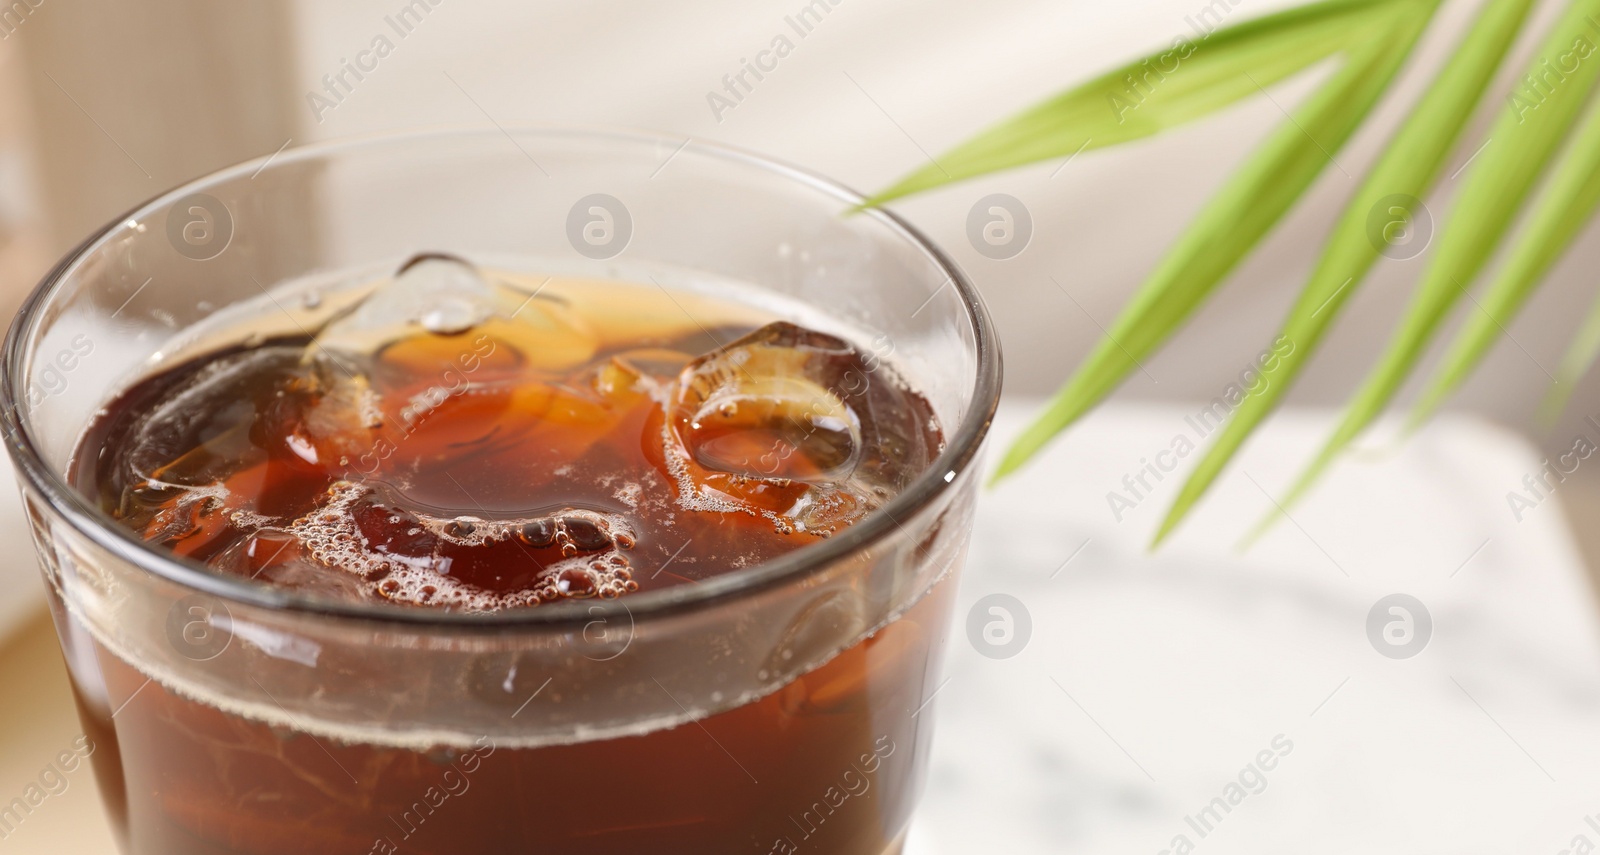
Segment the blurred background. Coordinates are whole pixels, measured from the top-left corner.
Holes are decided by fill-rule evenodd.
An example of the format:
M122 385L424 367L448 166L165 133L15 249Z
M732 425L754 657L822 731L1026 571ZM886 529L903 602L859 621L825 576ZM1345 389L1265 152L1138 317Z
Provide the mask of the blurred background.
M1059 90L1192 31L1197 15L1220 15L1231 23L1291 4L1269 0L817 0L826 14L801 38L786 23L806 0L704 0L667 4L596 0L582 4L501 0L301 0L232 4L187 0L22 0L0 10L0 303L8 315L54 260L98 226L151 195L219 167L318 140L438 124L576 123L636 127L751 149L869 190L883 186L983 127ZM1007 398L1023 407L1064 380L1200 205L1326 71L1326 67L1195 123L1149 140L958 185L894 206L953 255L982 290L1005 342ZM1131 414L1190 412L1214 397L1271 341L1327 230L1367 165L1461 34L1477 0L1450 0L1396 89L1288 219L1185 330L1117 394L1118 416L1057 448L1092 472L1113 433L1148 435L1159 450L1177 425L1145 431ZM1452 502L1451 477L1479 465L1511 473L1473 499L1509 524L1502 494L1590 429L1583 418L1600 411L1600 383L1591 377L1554 428L1535 424L1534 411L1593 294L1600 247L1591 227L1451 407L1467 428L1419 437L1424 462L1374 463L1361 481L1331 486L1346 502ZM1289 398L1304 432L1290 437L1283 470L1264 483L1280 488L1367 368L1393 329L1427 256L1381 263ZM1589 466L1559 486L1560 513L1540 513L1549 546L1500 553L1505 585L1553 566L1581 573L1578 555L1600 556L1600 466ZM1484 814L1554 797L1521 791L1476 803L1430 800L1449 833L1435 839L1421 832L1394 851L1509 852L1473 838L1555 851L1584 829L1583 813L1559 812L1536 832L1486 838L1475 831ZM1035 485L1047 504L1076 489L1087 498L1060 498L1065 545L1108 543L1104 492L1140 455L1123 448L1087 488L1070 481ZM992 192L1018 198L1033 221L1033 239L1021 253L1002 261L979 253L966 236L969 211ZM1585 647L1567 695L1595 704L1593 607L1586 579L1563 579L1542 588ZM783 32L795 48L732 106L717 101L729 76ZM1235 561L1232 551L1183 547L1150 565L1135 546L1122 550L1120 572L1165 574L1177 560ZM1137 811L1149 796L1135 786L1089 784L1055 796ZM1245 483L1242 505L1197 518L1191 527L1226 526L1228 544L1268 504ZM351 88L330 95L324 82L383 37L393 48ZM1560 4L1545 2L1505 67L1502 93ZM1128 846L1155 851L1182 816L1164 814ZM1286 823L1329 822L1362 798L1321 792L1346 806L1320 814L1291 811ZM1276 680L1268 662L1226 690L1245 697ZM1117 717L1098 716L1083 740L1121 735ZM1430 470L1447 486L1406 493L1413 474ZM1340 553L1308 523L1307 552ZM1446 571L1490 535L1465 534ZM1369 579L1399 553L1373 548ZM1518 741L1511 769L1541 752ZM1390 455L1394 441L1382 431L1368 445ZM1285 834L1274 845L1323 850ZM1452 176L1475 152L1464 150L1445 169ZM1540 606L1530 600L1518 620L1539 620ZM1466 599L1515 598L1490 587ZM1433 198L1447 199L1457 182L1446 177ZM1077 505L1093 509L1095 523L1072 516ZM1367 524L1345 513L1354 540ZM1493 116L1488 108L1473 123L1478 134ZM1495 717L1497 731L1526 735ZM1493 447L1480 453L1463 431ZM1576 799L1570 775L1561 802Z
M635 127L749 148L869 190L879 188L992 122L1214 19L1232 23L1291 4L1269 0L1128 0L1112 3L1009 0L981 5L935 0L824 0L825 18L802 38L785 22L807 4L796 0L704 0L670 7L445 0L260 3L238 8L189 0L151 0L132 7L96 0L23 0L0 21L0 213L4 297L14 304L54 259L112 216L177 183L234 162L317 140L431 125L551 122ZM954 255L981 287L1006 342L1008 392L1050 392L1085 354L1192 214L1322 74L1315 72L1220 113L1153 139L966 183L895 206ZM1121 390L1125 399L1199 401L1212 399L1271 338L1335 216L1368 162L1449 51L1477 2L1452 0L1389 99L1305 200L1178 339ZM1585 275L1600 259L1600 245L1584 239L1455 404L1566 450L1571 430L1538 430L1532 413L1591 296ZM1426 256L1379 265L1290 399L1303 405L1338 405L1368 368L1405 302ZM967 213L980 198L998 191L1018 198L1032 217L1035 238L1015 257L997 261L976 252L964 234ZM711 103L730 75L782 33L795 49L732 107ZM350 89L325 84L382 37L394 47ZM1544 3L1502 76L1517 73L1557 4ZM1433 198L1448 198L1455 183L1447 178ZM1461 150L1449 174L1475 154Z
M740 146L823 173L863 190L878 188L994 121L1212 20L1232 23L1289 5L1279 0L1127 0L1118 3L1009 1L978 5L936 0L824 0L825 19L802 38L785 22L807 4L794 0L705 0L663 8L603 1L583 4L375 0L268 2L235 8L191 0L151 0L132 7L99 0L21 0L0 19L0 296L14 305L54 259L110 217L179 182L232 163L317 140L431 125L552 122L636 127ZM1158 138L970 182L895 206L952 253L980 285L1006 342L1008 392L1050 392L1082 357L1191 216L1296 101L1313 87L1326 68ZM1180 336L1119 393L1123 398L1198 401L1212 399L1270 339L1354 182L1460 35L1477 2L1451 0L1390 98L1287 220ZM1584 276L1600 259L1600 244L1582 239L1454 405L1510 426L1555 450L1570 448L1572 429L1539 429L1532 414L1590 298ZM1369 367L1408 297L1426 256L1379 265L1290 399L1298 404L1337 405ZM1035 237L1023 253L1000 261L978 254L965 237L966 214L979 199L997 191L1020 199L1033 219ZM732 107L712 104L728 77L782 33L796 48ZM394 47L349 90L326 83L382 37ZM1498 90L1519 70L1558 4L1545 2L1508 63ZM1446 179L1433 199L1447 199L1455 182ZM1574 400L1594 400L1594 380ZM1461 150L1451 173L1475 153ZM1493 117L1483 109L1474 134Z

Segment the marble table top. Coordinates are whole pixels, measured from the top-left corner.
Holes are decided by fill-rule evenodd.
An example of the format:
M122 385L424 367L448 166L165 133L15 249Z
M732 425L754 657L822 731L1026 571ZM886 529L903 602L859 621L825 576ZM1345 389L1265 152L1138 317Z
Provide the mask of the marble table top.
M1283 491L1330 426L1329 413L1289 412L1256 439L1186 526L1154 555L1146 545L1196 455L1156 457L1200 432L1184 408L1117 406L1101 410L1031 468L984 497L957 618L957 639L940 695L931 779L907 850L914 855L990 852L1430 853L1583 852L1600 845L1600 649L1593 590L1555 497L1540 502L1523 482L1544 463L1521 438L1481 422L1447 418L1410 440L1354 456L1251 550L1239 552L1236 543ZM1031 623L1031 638L1011 658L995 658L992 642L964 637L968 610L994 594L1012 597ZM1025 403L1004 408L991 458L1021 426ZM1179 466L1134 494L1143 460Z

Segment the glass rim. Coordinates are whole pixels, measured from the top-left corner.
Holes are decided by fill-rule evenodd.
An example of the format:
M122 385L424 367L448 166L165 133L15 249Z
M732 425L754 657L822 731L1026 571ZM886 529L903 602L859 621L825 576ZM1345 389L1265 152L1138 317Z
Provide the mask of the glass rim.
M953 488L954 481L974 465L993 418L1001 387L1001 354L992 321L979 293L961 268L915 227L883 207L861 208L866 196L818 173L731 146L646 131L575 125L447 125L345 137L284 149L188 180L155 196L110 221L68 252L47 272L19 309L0 347L0 434L20 476L76 531L117 558L170 583L232 603L313 616L455 630L584 625L595 620L624 614L630 619L688 610L759 592L825 568L890 536L910 517ZM607 599L582 599L490 612L473 612L341 601L211 571L200 563L150 546L87 499L41 457L22 414L19 372L26 359L25 345L52 301L80 261L103 246L126 223L147 217L176 199L232 178L341 153L440 138L496 135L545 137L604 138L612 141L657 144L756 168L834 197L861 216L873 218L921 252L952 284L972 332L976 375L966 413L930 466L884 505L841 532L756 565L697 582Z

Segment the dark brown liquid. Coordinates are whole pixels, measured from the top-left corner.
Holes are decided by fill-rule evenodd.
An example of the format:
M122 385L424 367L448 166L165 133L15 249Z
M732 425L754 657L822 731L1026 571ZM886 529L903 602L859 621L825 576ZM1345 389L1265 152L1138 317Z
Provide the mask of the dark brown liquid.
M448 855L651 853L655 855L818 853L822 855L882 855L897 852L926 767L931 718L925 707L935 689L954 582L946 579L903 617L771 696L695 722L635 736L537 748L508 747L488 738L472 748L440 746L426 751L338 740L275 727L179 696L96 644L92 647L115 718L87 700L81 666L73 669L81 716L95 747L92 760L113 824L126 855L327 855L417 853Z
M337 321L310 337L235 349L165 370L125 391L85 435L74 474L78 485L145 540L223 572L333 598L469 611L527 608L558 599L621 596L743 569L836 532L870 512L926 468L942 442L933 413L871 354L842 339L705 300L619 286L598 296L554 288L476 316L458 304L420 324L372 328ZM895 846L910 807L927 732L917 715L931 690L952 585L943 582L902 618L765 699L688 724L629 737L534 748L480 742L422 750L346 741L280 729L177 694L96 643L97 675L74 674L102 785L130 855L322 855L326 853L730 853L807 852L879 855ZM459 275L449 262L432 262L434 275ZM94 703L85 687L104 681L104 699Z

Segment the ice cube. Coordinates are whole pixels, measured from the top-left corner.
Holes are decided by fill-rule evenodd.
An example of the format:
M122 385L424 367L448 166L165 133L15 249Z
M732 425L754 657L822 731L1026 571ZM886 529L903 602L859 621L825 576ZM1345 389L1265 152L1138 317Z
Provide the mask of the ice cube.
M497 369L563 371L588 361L596 350L598 338L555 297L521 290L489 276L459 257L427 252L404 262L392 277L345 314L326 325L315 337L314 348L337 354L379 357L401 377L434 376L448 370L462 376L478 372L486 363Z
M800 531L826 536L877 507L893 492L876 475L898 469L890 461L919 460L925 448L906 442L906 418L915 411L903 396L909 394L880 364L871 365L849 341L777 321L692 361L681 373L667 404L662 433L664 466L677 483L680 504L689 510L750 513L770 518L781 533ZM911 452L903 458L886 457L901 452Z
M828 483L848 478L857 463L861 447L860 423L855 413L827 383L831 380L828 362L855 354L845 341L784 323L773 323L691 363L681 375L671 419L685 447L698 465L710 470L749 477Z
M263 455L252 439L252 427L261 408L279 396L279 392L306 374L297 348L270 346L217 358L140 419L127 455L130 470L135 477L172 485L202 487L214 484L242 465L256 462Z
M417 326L440 335L459 334L485 321L499 310L493 286L473 266L457 258L438 254L425 254L414 257L401 266L391 280L381 286L349 312L326 326L317 337L316 344L333 350L362 354L372 354L391 340L415 332Z
M545 471L583 457L591 446L607 437L633 408L647 402L642 395L625 402L598 398L583 387L525 381L476 385L460 392L425 395L408 403L396 423L394 439L373 464L379 468L367 473L407 473L408 492L419 501L445 503L459 491L442 473L471 474L483 467L503 471Z
M300 375L281 383L277 395L258 403L258 413L250 432L253 444L286 463L311 473L348 467L384 436L385 416L380 399L366 376L318 358Z
M230 511L228 491L220 486L205 488L148 485L141 491L147 494L164 494L165 500L156 505L142 532L145 539L169 548L178 554L192 557L197 553L203 553L228 546L223 542L233 535L228 529L228 519Z

